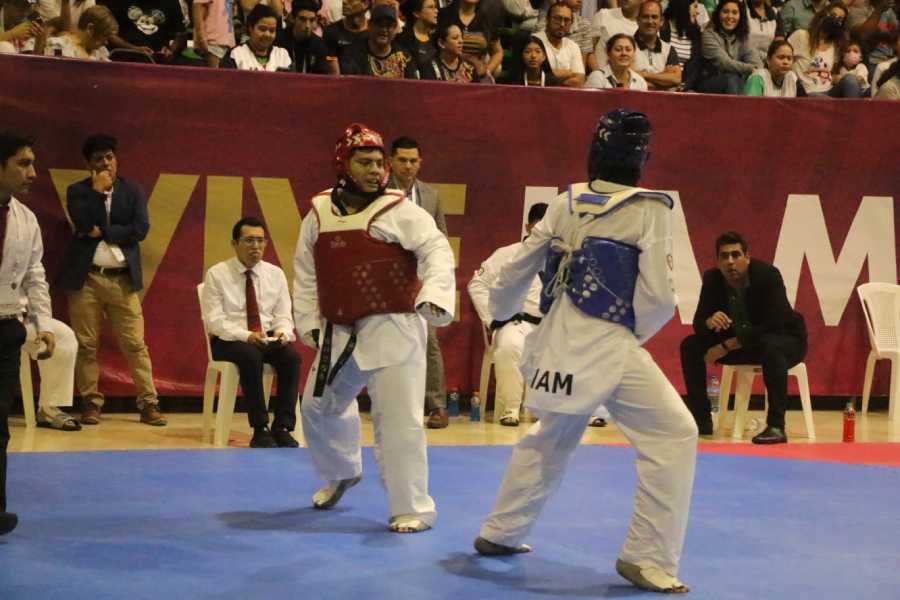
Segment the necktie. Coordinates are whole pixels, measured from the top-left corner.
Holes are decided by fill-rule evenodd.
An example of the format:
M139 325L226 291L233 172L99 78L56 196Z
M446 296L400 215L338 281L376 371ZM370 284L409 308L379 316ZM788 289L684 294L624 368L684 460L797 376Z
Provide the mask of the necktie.
M245 287L246 297L247 324L250 331L255 332L262 332L259 312L259 308L255 291L255 287L253 282L251 269L245 272L246 278L246 283Z
M0 206L0 264L2 264L3 254L3 248L5 241L8 224L9 204Z

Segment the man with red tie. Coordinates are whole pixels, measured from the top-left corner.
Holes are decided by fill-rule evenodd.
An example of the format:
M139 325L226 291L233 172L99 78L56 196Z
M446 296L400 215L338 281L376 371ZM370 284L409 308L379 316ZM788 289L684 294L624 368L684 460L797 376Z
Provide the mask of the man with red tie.
M295 415L301 359L292 344L295 339L290 294L285 275L281 268L262 260L267 241L265 225L254 216L238 220L232 231L232 245L236 257L216 264L207 271L202 294L203 311L214 359L236 363L247 407L249 423L254 430L250 448L298 447L298 443L291 434L295 426ZM263 389L263 363L270 363L275 369L278 385L272 429L268 425L269 420Z

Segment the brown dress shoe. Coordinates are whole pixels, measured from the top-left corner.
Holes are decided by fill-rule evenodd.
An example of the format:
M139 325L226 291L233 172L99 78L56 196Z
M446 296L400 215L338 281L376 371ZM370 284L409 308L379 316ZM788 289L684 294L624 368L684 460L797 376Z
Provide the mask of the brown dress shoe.
M426 422L426 427L430 429L439 429L448 427L449 419L447 410L443 408L436 408L431 411Z
M100 423L101 417L101 407L91 402L87 402L81 414L81 423L85 425L95 425Z
M141 410L140 422L150 425L157 426L164 426L167 424L167 420L163 414L159 410L157 404L153 404L147 403Z

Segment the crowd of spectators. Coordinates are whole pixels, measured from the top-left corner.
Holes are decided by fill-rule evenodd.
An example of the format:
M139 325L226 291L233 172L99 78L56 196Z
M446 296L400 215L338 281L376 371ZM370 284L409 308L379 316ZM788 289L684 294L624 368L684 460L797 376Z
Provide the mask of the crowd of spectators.
M0 53L27 53L92 60L121 60L253 70L436 80L459 83L491 83L769 96L876 97L897 100L898 13L894 0L590 0L344 0L331 0L0 0Z

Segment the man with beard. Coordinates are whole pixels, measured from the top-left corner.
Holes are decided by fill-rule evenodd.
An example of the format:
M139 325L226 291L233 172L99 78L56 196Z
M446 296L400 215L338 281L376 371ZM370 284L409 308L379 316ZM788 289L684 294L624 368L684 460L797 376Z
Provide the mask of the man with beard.
M784 425L787 400L787 371L802 360L807 351L807 335L803 317L791 308L780 271L776 267L750 256L748 243L738 232L730 231L720 235L716 242L717 267L705 272L693 324L695 333L684 339L681 345L681 362L687 393L687 403L702 435L712 434L711 407L706 392L706 364L761 364L768 395L767 427L751 440L756 444L786 443Z

